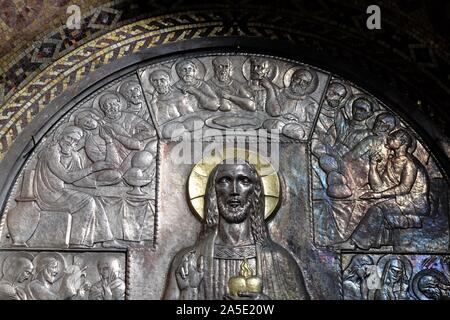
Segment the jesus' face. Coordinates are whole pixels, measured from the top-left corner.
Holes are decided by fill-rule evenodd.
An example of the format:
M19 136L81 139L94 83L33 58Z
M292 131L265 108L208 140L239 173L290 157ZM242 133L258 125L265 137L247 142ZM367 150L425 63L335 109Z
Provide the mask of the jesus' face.
M255 184L255 178L254 174L249 166L244 164L233 165L231 164L223 164L218 169L215 181L215 189L216 189L219 214L227 223L240 223L244 221L249 214L252 205L251 200L254 194Z

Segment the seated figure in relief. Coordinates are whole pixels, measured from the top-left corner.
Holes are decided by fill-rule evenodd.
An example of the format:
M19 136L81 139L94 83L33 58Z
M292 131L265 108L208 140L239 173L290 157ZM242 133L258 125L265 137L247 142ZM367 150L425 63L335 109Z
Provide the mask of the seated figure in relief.
M172 262L164 297L168 299L250 299L254 300L269 299L309 299L302 272L294 259L288 251L272 240L264 220L265 200L262 180L254 166L246 162L240 164L218 164L209 176L205 198L205 219L197 243L178 252ZM245 280L245 287L241 282Z

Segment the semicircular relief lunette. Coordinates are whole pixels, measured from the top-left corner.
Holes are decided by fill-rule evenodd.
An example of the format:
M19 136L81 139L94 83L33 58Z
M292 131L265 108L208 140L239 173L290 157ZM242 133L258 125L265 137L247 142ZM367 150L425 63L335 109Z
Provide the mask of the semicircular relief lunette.
M4 271L0 283L0 299L240 299L345 299L420 300L449 298L448 284L450 279L448 182L444 172L418 134L389 106L346 80L316 67L273 56L242 53L184 54L170 60L152 62L105 85L77 104L45 134L18 174L4 207L0 233L0 262ZM269 208L272 214L266 221L264 214ZM210 167L204 159L216 159Z

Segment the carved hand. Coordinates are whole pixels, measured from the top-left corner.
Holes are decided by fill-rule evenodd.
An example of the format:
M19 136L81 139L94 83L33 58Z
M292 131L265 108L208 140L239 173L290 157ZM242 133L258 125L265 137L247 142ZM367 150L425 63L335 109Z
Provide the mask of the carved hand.
M86 293L85 288L90 287L90 283L86 281L86 276L84 272L86 269L86 267L80 270L78 267L73 266L69 266L64 272L64 274L60 288L60 296L64 299L68 299L66 298L72 299L83 298Z
M382 161L382 156L378 153L376 153L370 157L370 165L376 165Z
M102 281L102 285L104 294L104 300L112 300L113 295L110 286L105 282L107 281Z
M90 290L91 286L90 282L86 281L80 288L78 292L78 296L83 299L88 296L88 294Z
M106 143L110 143L113 142L112 136L113 135L108 133L111 132L110 128L107 129L103 127L100 127L99 130L99 135Z
M219 110L222 111L230 111L231 109L231 104L229 100L222 99L221 104L221 106Z
M198 288L199 285L203 278L204 272L204 259L201 255L196 262L195 257L196 259L195 251L191 251L184 255L176 273L176 277L179 289L184 290L191 288Z
M375 192L369 191L360 196L360 199L366 200L373 199L381 199L382 197L381 193L377 192Z
M101 127L99 134L101 134L102 129L104 130L105 134L109 136L110 137L115 139L116 137L116 135L115 131L109 126L105 125ZM101 137L103 138L102 135Z

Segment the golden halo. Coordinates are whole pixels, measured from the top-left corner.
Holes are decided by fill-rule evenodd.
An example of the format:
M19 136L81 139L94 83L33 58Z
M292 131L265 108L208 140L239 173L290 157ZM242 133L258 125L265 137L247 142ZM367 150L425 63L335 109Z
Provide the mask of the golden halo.
M262 180L265 197L265 220L274 212L278 204L280 196L280 183L278 175L276 171L268 160L262 156L250 150L235 148L227 148L222 151L222 153L205 157L193 167L188 179L188 197L195 214L201 219L204 220L204 198L206 190L208 178L213 169L219 164L228 159L239 159L244 160L255 166L256 169Z

